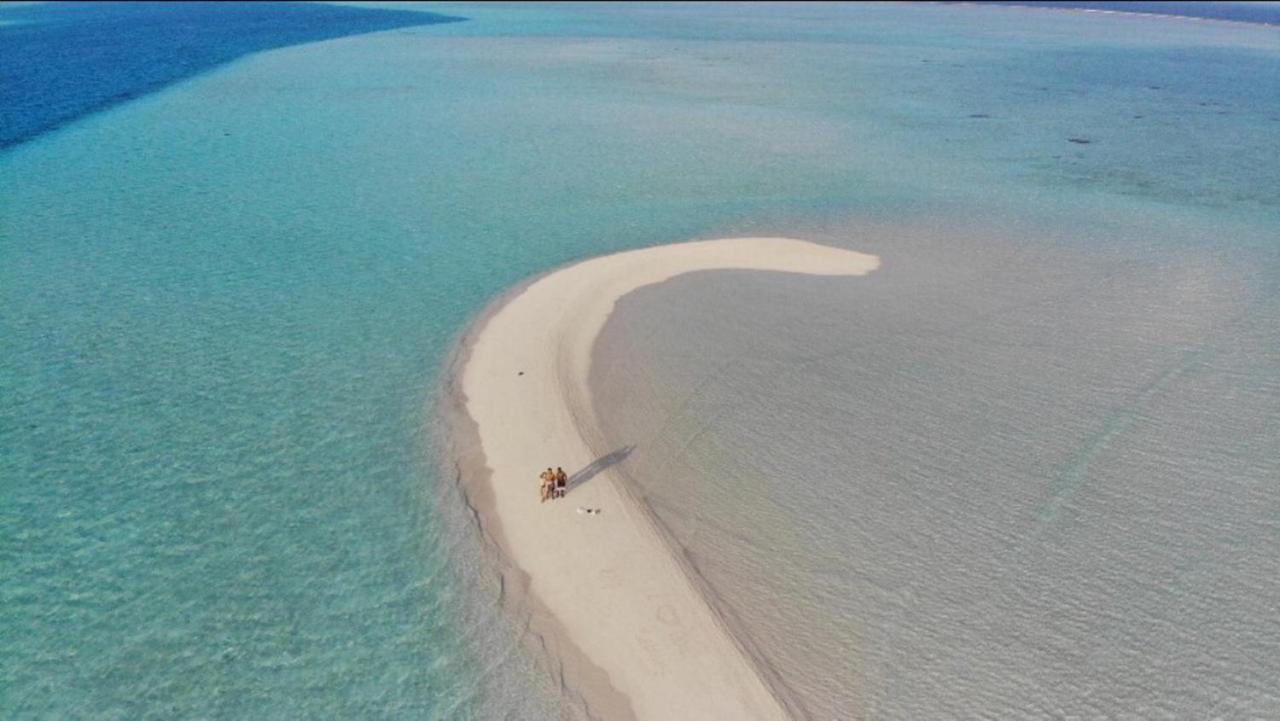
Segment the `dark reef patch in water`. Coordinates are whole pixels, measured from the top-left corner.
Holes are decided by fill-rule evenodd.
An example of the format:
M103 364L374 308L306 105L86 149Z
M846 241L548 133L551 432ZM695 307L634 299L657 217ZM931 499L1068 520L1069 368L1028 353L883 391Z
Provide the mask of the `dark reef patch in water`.
M432 13L288 2L105 3L73 2L41 4L0 9L0 20L12 23L0 27L0 149L14 146L84 116L155 91L170 84L257 51L382 30L464 20L460 18Z

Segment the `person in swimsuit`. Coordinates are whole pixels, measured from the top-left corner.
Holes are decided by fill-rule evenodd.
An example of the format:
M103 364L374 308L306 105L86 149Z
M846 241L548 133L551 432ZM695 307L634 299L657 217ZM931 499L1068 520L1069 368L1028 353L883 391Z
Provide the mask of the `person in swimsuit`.
M554 491L555 475L549 466L540 476L541 481L540 490L540 502L544 502L553 496Z
M567 489L567 482L568 478L566 473L561 467L557 467L555 475L556 496L562 498L566 495Z

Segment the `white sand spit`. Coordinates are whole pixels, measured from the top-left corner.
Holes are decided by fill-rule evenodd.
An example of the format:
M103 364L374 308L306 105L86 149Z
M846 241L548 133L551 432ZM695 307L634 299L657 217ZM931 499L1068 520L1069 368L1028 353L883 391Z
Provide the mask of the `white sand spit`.
M671 721L679 719L775 719L789 716L785 695L752 658L700 592L649 517L610 468L625 460L625 449L600 448L587 383L594 342L619 298L635 290L691 271L742 269L826 275L862 276L880 265L876 256L785 238L741 238L683 243L614 254L577 263L540 278L492 312L473 335L460 374L464 409L475 425L481 455L462 463L463 486L479 514L483 529L496 540L528 594L534 612L533 628L563 670L565 685L580 694L593 716ZM538 474L548 466L560 465L573 477L566 499L539 503Z

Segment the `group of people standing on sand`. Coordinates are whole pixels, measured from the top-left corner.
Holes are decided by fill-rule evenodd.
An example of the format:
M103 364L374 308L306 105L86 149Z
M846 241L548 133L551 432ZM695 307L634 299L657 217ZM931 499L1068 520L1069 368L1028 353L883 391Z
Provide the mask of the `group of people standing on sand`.
M540 493L541 502L551 499L562 498L566 495L568 477L565 471L558 466L554 472L549 466L540 476L541 480Z

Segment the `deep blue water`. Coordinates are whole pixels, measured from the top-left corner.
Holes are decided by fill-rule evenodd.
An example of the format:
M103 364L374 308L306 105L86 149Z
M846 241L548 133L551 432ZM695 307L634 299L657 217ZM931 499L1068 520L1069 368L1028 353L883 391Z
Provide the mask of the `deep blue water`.
M456 21L463 18L420 12L360 8L306 3L199 2L191 3L104 3L72 2L29 5L0 10L0 27L0 148L10 147L85 115L136 97L256 51L393 28Z

